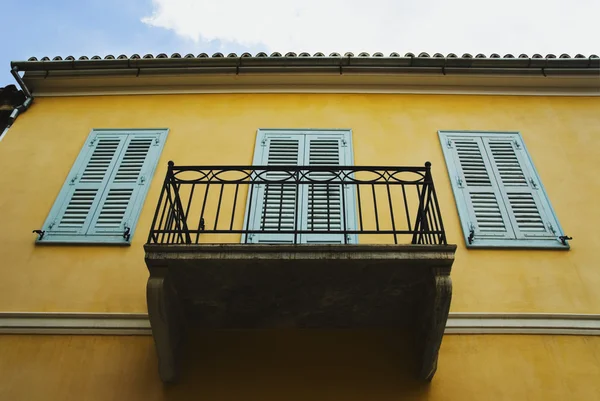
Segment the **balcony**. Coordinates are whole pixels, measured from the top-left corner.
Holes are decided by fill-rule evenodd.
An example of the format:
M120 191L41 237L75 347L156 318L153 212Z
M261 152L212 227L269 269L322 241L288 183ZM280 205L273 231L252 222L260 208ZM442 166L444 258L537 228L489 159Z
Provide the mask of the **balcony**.
M438 353L451 301L450 273L456 246L447 244L442 218L429 163L422 167L295 166L176 166L170 162L145 248L145 260L150 273L147 288L148 309L159 360L159 374L164 381L175 381L184 331L196 329L315 328L393 328L411 332L420 355L418 376L430 381L436 370Z

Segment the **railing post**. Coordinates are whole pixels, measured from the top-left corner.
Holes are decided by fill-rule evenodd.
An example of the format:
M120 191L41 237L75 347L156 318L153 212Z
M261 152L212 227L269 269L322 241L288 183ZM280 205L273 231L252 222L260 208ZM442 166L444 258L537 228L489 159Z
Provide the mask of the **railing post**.
M447 245L446 235L443 223L443 221L439 204L437 197L437 195L432 177L430 175L431 180L430 187L430 195L433 199L433 201L438 222L439 222L439 229L441 233L439 237L440 244Z
M425 163L425 174L423 182L423 186L422 190L419 195L419 205L417 213L417 217L415 223L414 231L413 235L412 244L419 244L418 235L419 234L421 239L423 239L424 226L426 223L426 217L424 213L425 205L425 196L427 189L428 184L431 180L431 174L430 170L431 164L429 161ZM417 186L418 189L418 183Z
M151 226L150 232L148 238L148 243L151 243L151 239L153 239L154 243L158 243L158 235L154 236L159 212L161 208L162 202L165 194L168 189L169 180L169 176L168 172L165 176L165 178L161 192L159 198L153 219ZM160 229L160 227L157 228Z
M171 184L174 190L175 199L177 211L181 217L181 222L182 226L181 229L185 235L185 239L187 244L191 244L191 237L188 229L185 215L183 211L184 209L182 205L181 200L179 195L179 191L175 183L175 179L173 169L174 165L174 161L168 161L168 174L171 181Z

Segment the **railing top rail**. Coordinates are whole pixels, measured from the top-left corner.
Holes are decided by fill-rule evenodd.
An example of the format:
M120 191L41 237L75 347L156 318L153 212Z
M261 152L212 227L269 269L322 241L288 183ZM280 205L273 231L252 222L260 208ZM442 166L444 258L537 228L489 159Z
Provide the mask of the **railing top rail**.
M291 171L302 171L306 170L321 171L353 171L357 172L368 171L384 171L407 172L426 172L429 168L425 166L359 166L355 165L349 166L326 166L322 165L318 166L298 165L272 165L270 166L264 165L207 165L203 166L189 165L172 165L171 167L174 172L189 171L222 170L255 170L278 171L282 170Z

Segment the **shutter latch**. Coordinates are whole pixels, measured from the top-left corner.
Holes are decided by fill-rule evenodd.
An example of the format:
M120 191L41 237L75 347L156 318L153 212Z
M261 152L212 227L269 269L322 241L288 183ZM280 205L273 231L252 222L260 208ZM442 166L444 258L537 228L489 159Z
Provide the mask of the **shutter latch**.
M35 233L39 235L38 240L42 240L45 234L45 231L43 230L36 229L38 230L33 230L32 233Z
M127 241L129 241L131 234L130 235L131 230L130 227L126 226L125 225L125 229L123 234L123 238Z
M569 236L563 235L558 237L562 244L566 246L567 244L566 240L572 240L573 238Z
M530 178L529 181L533 189L538 189L538 185L536 183L533 179L534 178Z
M475 232L475 228L472 223L469 227L470 229L468 239L468 243L471 245L474 239Z

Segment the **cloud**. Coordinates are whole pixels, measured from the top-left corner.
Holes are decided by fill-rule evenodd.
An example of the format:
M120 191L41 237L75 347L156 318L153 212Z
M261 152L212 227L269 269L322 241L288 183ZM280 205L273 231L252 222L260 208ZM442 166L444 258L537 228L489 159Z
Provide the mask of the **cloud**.
M416 52L425 51L431 52L540 53L597 53L597 17L600 13L600 0L454 0L224 0L153 0L153 14L141 19L145 24L174 31L177 35L200 43L215 40L271 51L343 52L348 51Z

